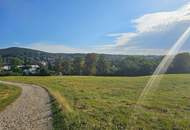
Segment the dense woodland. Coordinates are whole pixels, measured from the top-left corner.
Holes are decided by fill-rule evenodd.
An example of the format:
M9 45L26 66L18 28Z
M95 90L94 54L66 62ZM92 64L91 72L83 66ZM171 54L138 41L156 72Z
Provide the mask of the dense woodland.
M24 66L31 65L39 65L40 67L35 75L83 75L114 76L136 76L151 75L160 62L163 56L140 56L134 55L136 56L126 55L117 55L97 54L93 53L89 54L55 54L39 51L29 49L19 48L10 48L6 49L0 49L0 66L8 65L12 67L10 71L5 71L1 70L1 75L23 75L23 70L17 66L26 65ZM176 56L173 62L169 68L168 73L190 73L190 53L181 53ZM42 62L47 64L45 66Z

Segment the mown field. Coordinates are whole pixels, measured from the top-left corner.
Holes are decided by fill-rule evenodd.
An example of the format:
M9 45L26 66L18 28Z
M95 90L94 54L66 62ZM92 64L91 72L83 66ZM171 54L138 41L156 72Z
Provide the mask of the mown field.
M6 107L8 105L14 101L21 93L21 89L17 87L8 85L0 84L0 111L4 110Z
M79 77L75 76L61 77L1 77L0 80L5 80L35 84L46 87L59 105L55 105L55 102L51 101L54 103L53 111L54 115L54 127L59 130L63 129L74 130L123 130L127 129L142 130L190 130L190 75L186 74L182 75L165 75L158 88L150 93L143 104L134 111L135 104L142 90L150 77Z

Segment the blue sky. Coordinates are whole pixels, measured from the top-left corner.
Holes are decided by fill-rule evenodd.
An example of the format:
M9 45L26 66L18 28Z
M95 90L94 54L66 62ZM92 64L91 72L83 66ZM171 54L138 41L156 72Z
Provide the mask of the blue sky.
M164 53L172 44L185 30L189 26L190 20L190 7L189 0L157 0L159 1L151 0L0 0L0 48L15 46L31 48L52 52L65 52L69 53L82 52L90 52L120 54L144 54L146 50L148 54ZM184 19L179 20L175 20L179 17ZM163 19L166 23L161 23ZM164 17L168 18L165 21ZM150 27L146 26L150 24Z

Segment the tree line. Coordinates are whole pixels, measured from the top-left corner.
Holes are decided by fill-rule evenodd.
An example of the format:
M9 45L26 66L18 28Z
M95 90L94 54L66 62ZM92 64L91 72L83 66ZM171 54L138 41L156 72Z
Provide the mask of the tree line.
M57 59L54 67L49 67L49 70L62 73L64 75L87 75L94 76L92 75L104 76L108 75L109 76L133 76L144 75L148 75L152 74L159 62L159 60L153 59L147 59L146 57L142 56L128 56L127 58L115 60L109 59L105 59L107 58L103 55L99 55L92 53L91 54L87 54L84 58L80 57L76 57L72 59Z
M38 64L40 67L37 72L37 75L73 75L104 76L136 76L151 75L154 71L162 59L164 57L160 56L155 56L150 57L144 56L129 56L121 58L107 58L106 55L103 55L92 53L88 54L84 55L86 56L76 56L72 58L62 58L64 57L57 58L53 61L49 60L45 61L47 63L46 65L42 65L41 63L37 61L33 62L34 63L29 62L27 58L23 60L17 57L12 57L8 59L8 63L12 66L10 71L14 74L18 74L22 75L23 72L22 69L18 68L19 65ZM177 55L169 68L168 72L166 73L190 73L190 57L189 53L182 53L178 55ZM7 59L0 57L0 66L2 67L6 60L7 63Z

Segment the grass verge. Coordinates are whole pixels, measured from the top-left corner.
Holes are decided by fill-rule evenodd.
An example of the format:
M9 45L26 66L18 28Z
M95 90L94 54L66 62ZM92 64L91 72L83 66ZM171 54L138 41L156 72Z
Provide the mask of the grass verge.
M6 107L7 106L13 102L14 102L15 98L16 100L17 98L21 93L21 88L13 86L2 84L0 84L0 111L4 110Z

